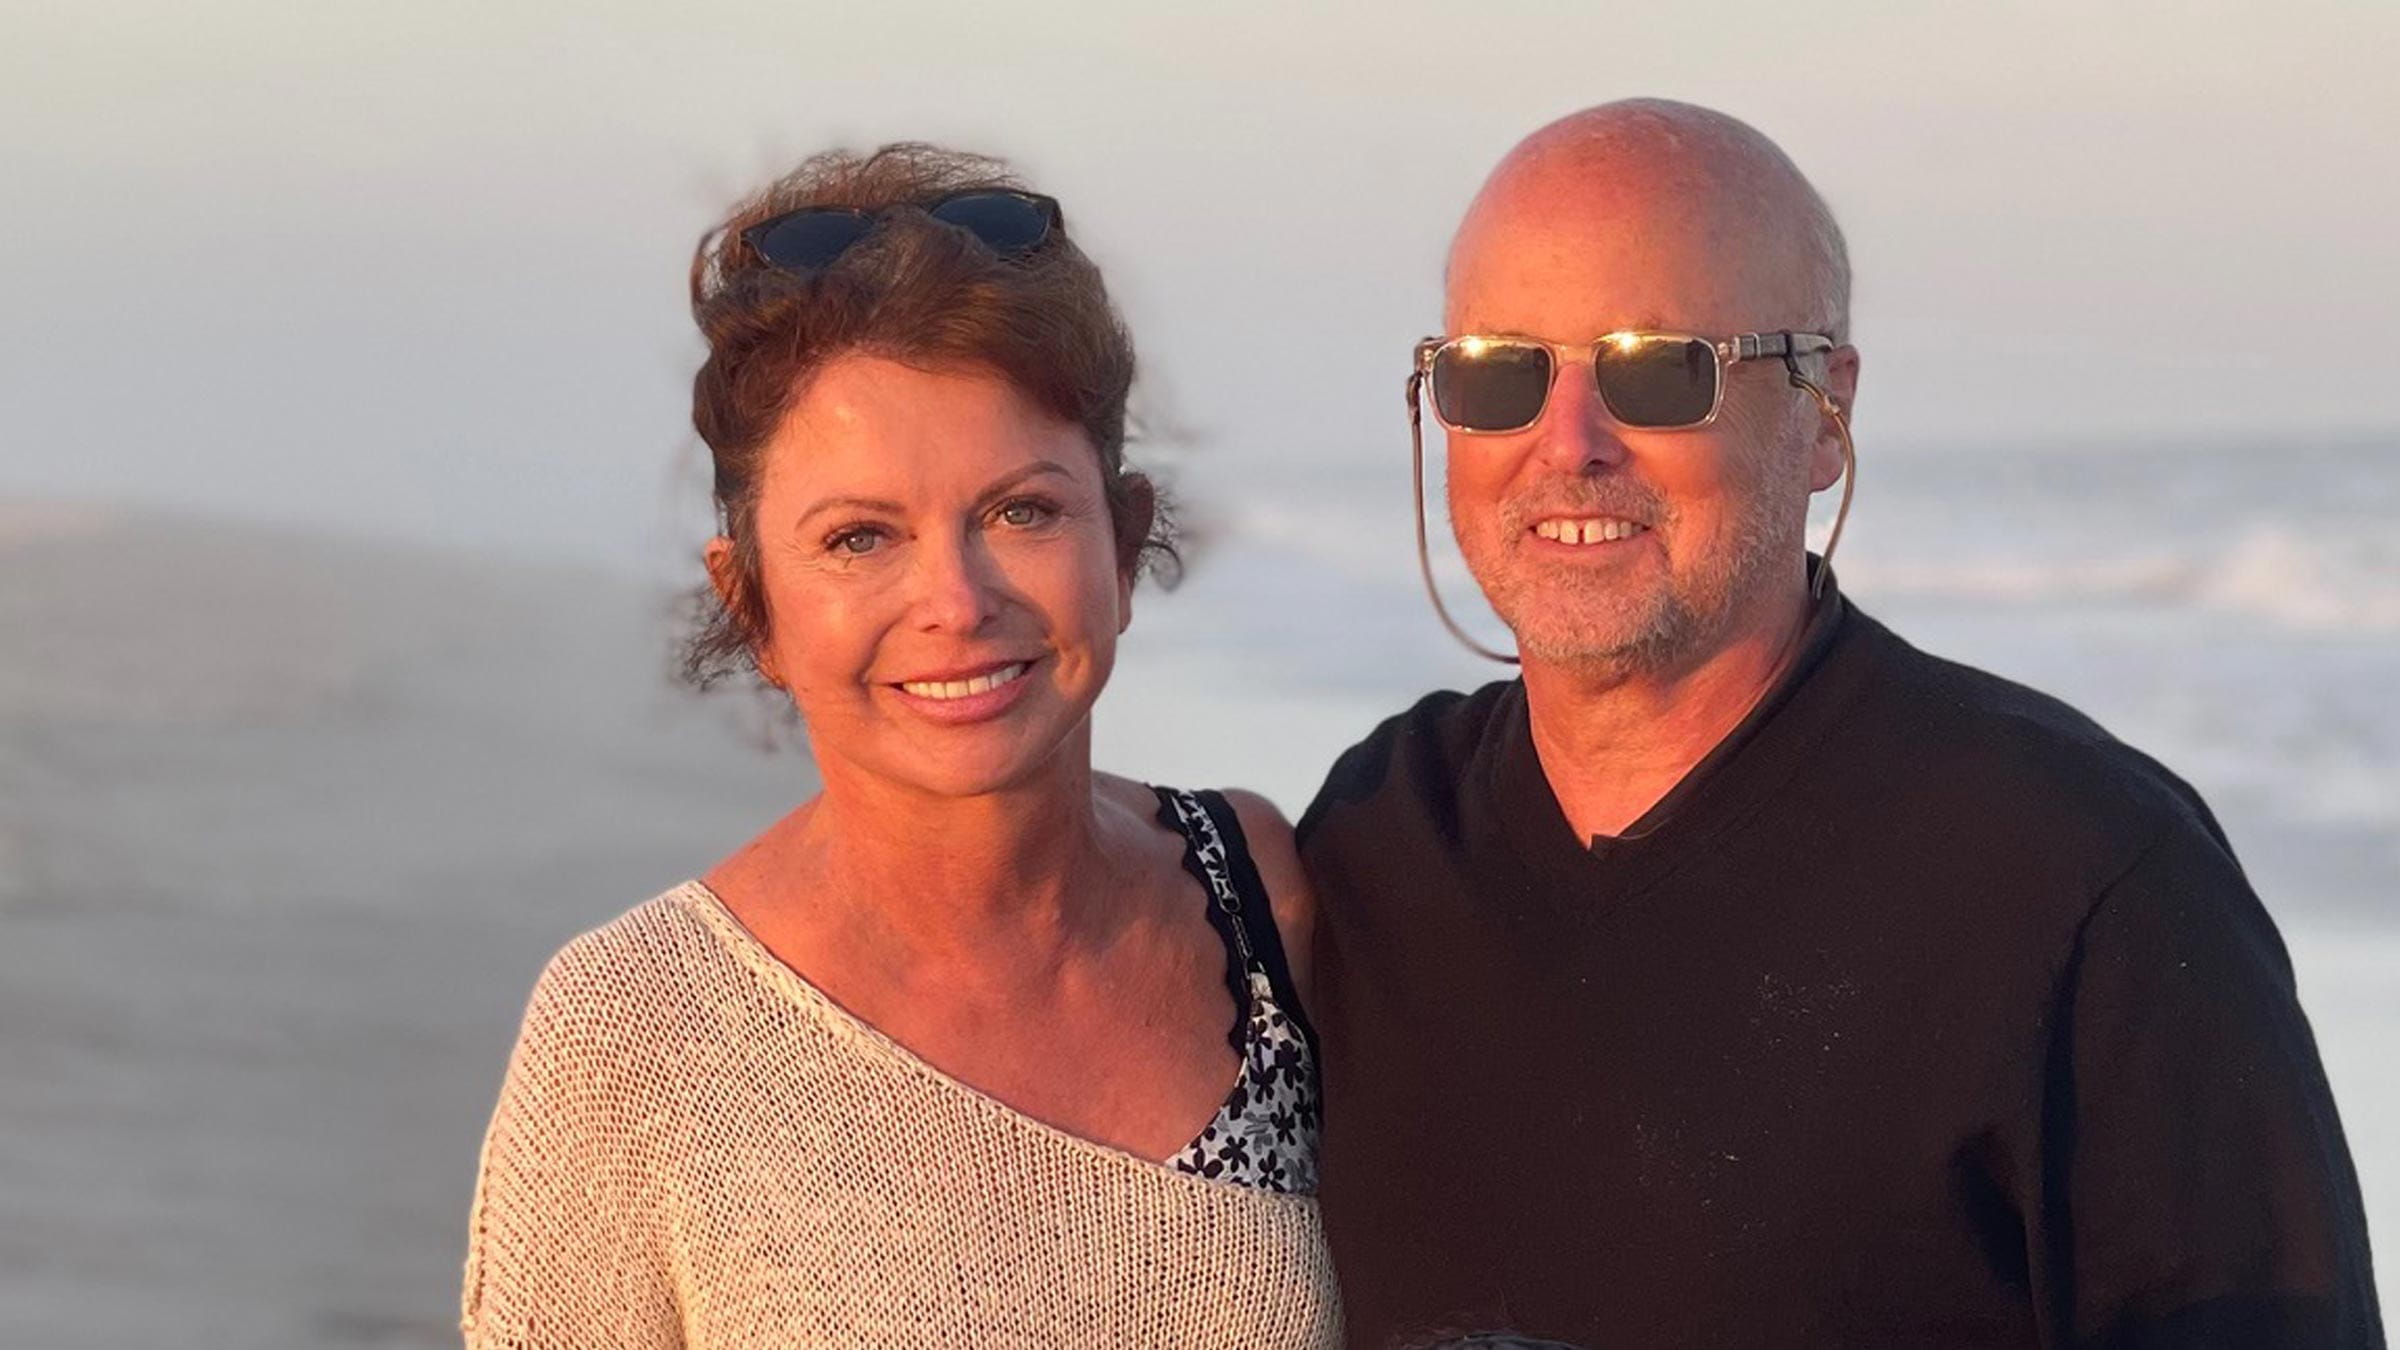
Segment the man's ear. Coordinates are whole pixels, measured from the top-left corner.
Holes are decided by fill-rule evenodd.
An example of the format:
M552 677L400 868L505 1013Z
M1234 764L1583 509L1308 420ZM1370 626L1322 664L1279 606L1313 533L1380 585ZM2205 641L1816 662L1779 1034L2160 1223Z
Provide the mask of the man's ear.
M711 538L704 547L703 562L717 600L727 613L738 617L745 612L749 593L749 583L742 575L734 542L725 536L719 535ZM753 642L750 655L760 674L770 684L782 689L783 682L773 667L770 655L763 645Z
M1852 419L1861 355L1855 347L1845 344L1827 353L1825 377L1819 385L1846 425ZM1810 453L1809 488L1812 493L1826 490L1839 481L1845 469L1846 459L1842 437L1829 416L1821 421Z

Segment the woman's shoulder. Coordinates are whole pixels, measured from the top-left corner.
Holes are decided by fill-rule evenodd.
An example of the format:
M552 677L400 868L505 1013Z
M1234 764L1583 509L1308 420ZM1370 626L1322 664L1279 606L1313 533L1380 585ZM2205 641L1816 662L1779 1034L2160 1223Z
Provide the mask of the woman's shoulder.
M527 1037L569 1038L610 1045L652 1037L667 1023L685 1019L712 991L738 975L738 967L708 923L703 907L707 899L696 883L686 882L637 905L608 922L571 938L550 957L537 979L527 1005L524 1029Z
M1301 871L1291 823L1276 804L1257 791L1226 787L1218 792L1233 809L1249 852L1264 881L1273 889L1284 883L1305 887L1305 876Z
M1162 822L1171 822L1172 817L1161 813L1161 797L1220 796L1234 808L1239 826L1254 854L1263 849L1290 850L1293 827L1277 806L1262 794L1244 788L1189 789L1171 785L1153 784L1115 774L1096 771L1094 777L1095 791L1105 800L1146 815L1158 816Z
M1304 996L1309 988L1316 901L1298 854L1293 825L1274 802L1258 792L1228 787L1221 794L1234 810L1253 863L1268 894L1270 906L1294 979Z
M1239 837L1237 843L1245 850L1266 892L1271 913L1296 980L1306 982L1315 917L1314 896L1298 857L1293 826L1277 805L1263 794L1247 789L1229 787L1213 790L1232 810ZM1156 803L1158 788L1106 775L1103 790ZM1168 788L1170 795L1184 790Z

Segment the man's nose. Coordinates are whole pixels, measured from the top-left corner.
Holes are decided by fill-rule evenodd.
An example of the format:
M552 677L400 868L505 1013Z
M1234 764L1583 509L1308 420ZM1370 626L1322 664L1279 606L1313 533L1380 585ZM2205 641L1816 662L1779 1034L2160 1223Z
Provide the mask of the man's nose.
M994 560L977 532L963 531L920 539L914 569L915 597L918 625L922 631L973 634L990 621L1001 609L1001 580Z
M1537 428L1538 452L1556 470L1580 474L1593 473L1618 465L1629 456L1617 423L1610 417L1599 394L1590 362L1564 362L1554 375L1547 408Z

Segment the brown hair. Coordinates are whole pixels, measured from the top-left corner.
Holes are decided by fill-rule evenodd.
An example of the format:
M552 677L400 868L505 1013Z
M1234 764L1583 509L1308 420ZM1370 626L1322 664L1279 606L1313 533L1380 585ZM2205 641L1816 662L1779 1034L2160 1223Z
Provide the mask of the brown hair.
M928 367L971 364L995 371L1038 407L1083 429L1097 454L1124 567L1138 571L1155 560L1175 561L1171 530L1150 481L1125 466L1126 406L1136 363L1130 337L1108 298L1098 269L1060 229L1029 253L1004 259L967 233L913 209L955 191L1023 187L1000 161L923 144L901 142L863 156L841 151L819 154L737 207L697 248L689 275L693 316L710 350L693 383L693 423L713 456L715 501L733 549L727 597L710 584L696 596L699 625L684 650L683 677L703 689L755 660L767 634L755 514L767 443L813 375L839 355L865 353ZM822 269L799 274L768 263L741 238L747 228L792 210L834 205L884 213L872 232Z

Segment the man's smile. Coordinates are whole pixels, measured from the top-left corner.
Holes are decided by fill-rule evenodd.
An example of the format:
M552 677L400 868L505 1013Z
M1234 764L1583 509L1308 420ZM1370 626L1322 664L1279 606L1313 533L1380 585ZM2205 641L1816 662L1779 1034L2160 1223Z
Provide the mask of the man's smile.
M1647 531L1648 527L1638 522L1619 518L1603 517L1548 517L1538 520L1533 527L1533 533L1543 539L1571 545L1592 545L1626 540Z

